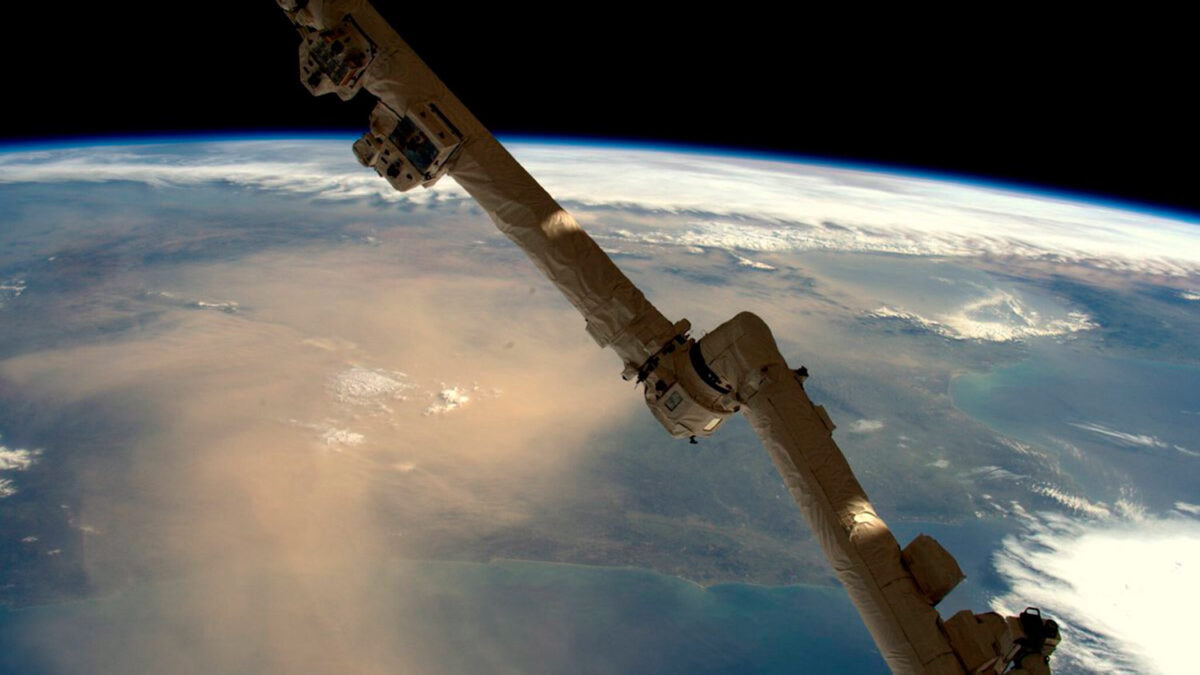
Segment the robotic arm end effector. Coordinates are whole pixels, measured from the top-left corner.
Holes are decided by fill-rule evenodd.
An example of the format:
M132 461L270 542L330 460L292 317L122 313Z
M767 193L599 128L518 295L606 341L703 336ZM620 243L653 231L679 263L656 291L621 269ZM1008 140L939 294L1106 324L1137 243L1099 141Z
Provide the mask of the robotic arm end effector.
M1049 658L1061 640L1060 629L1054 620L1043 617L1038 608L1026 608L1018 617L1005 617L993 612L974 614L969 610L962 610L943 623L943 627L958 657L970 674L1050 675Z

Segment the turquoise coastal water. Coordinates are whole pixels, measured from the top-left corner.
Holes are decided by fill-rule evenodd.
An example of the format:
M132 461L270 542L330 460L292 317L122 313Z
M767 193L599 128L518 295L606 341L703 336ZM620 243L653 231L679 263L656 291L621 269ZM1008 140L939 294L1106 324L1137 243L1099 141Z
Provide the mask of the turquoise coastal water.
M886 669L841 588L797 587L773 588L734 584L703 588L680 579L647 571L508 561L484 564L438 562L400 563L372 571L370 600L360 607L374 623L387 625L388 640L370 642L353 635L342 635L335 648L355 652L377 667L412 668L414 662L440 672L585 673L795 673L886 674ZM247 627L226 635L221 614L191 616L209 584L223 580L203 575L179 581L139 586L110 597L0 612L0 672L31 674L57 672L123 673L132 672L274 672L283 658L271 608L250 606ZM270 586L272 572L263 569L239 583ZM335 617L330 616L325 634L340 630Z

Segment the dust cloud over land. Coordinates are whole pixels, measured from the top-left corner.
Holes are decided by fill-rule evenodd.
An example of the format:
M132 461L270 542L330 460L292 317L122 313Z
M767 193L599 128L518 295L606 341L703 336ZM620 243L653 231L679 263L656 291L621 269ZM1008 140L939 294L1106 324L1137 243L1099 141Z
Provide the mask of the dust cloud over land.
M180 277L126 301L154 305L161 313L150 329L128 331L114 339L31 352L0 363L4 392L25 400L27 414L62 424L73 413L95 432L92 447L74 448L69 465L70 521L80 536L79 560L92 591L121 591L183 575L196 582L171 597L168 615L188 635L209 635L214 649L245 649L248 634L262 638L266 672L373 672L396 659L362 657L364 643L396 633L370 610L373 577L382 560L430 557L458 540L472 540L529 518L530 511L573 489L572 473L592 434L617 422L635 403L615 375L618 364L588 341L567 308L531 293L526 275L475 275L468 284L452 276L401 270L374 248L318 249L182 268ZM137 621L106 629L114 642L95 645L100 663ZM459 392L455 409L428 412L450 390ZM185 665L199 647L191 644L176 657L151 662ZM140 651L147 659L174 649L166 642ZM397 616L420 616L398 598ZM169 631L149 630L147 640L170 640ZM220 655L207 654L213 666L226 663ZM380 381L403 383L404 387L378 387Z

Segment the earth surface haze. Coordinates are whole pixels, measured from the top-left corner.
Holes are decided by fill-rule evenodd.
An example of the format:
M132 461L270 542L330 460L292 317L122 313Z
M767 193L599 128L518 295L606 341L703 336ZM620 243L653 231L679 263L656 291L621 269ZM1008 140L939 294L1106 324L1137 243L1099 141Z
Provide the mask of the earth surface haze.
M657 427L615 358L588 338L582 319L452 180L402 195L352 159L349 137L134 140L5 148L0 154L0 673L887 673L883 663L751 429L738 417L697 446L673 440ZM791 365L809 367L808 391L839 426L834 436L900 542L932 533L957 557L969 579L941 603L940 611L1040 608L1062 624L1065 640L1052 660L1056 673L1194 673L1189 619L1200 602L1200 239L1195 218L1007 186L701 150L528 141L512 142L512 152L580 222L669 319L689 318L697 336L745 309L766 319Z

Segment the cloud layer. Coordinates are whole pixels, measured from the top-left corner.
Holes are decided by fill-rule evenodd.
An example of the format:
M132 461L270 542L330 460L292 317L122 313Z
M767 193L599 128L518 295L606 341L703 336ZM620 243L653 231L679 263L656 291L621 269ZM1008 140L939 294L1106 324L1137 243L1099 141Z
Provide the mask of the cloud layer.
M972 301L934 318L927 318L922 315L884 305L868 313L868 317L895 321L954 340L978 340L996 342L1012 342L1032 338L1064 335L1093 329L1097 325L1083 312L1067 312L1065 317L1043 317L1039 313L1028 310L1014 294L1002 291L995 291L985 297Z
M652 226L615 235L645 243L719 248L734 251L829 250L953 256L1010 256L1080 262L1105 268L1182 276L1200 271L1200 236L1195 223L1054 197L948 181L800 163L620 148L512 143L513 154L563 203L587 209L624 208L695 215L682 229L663 230ZM399 194L351 159L348 140L273 140L89 148L0 154L0 182L131 181L154 185L225 184L299 193L329 199L369 199L412 204L468 198L452 180L444 180L432 189Z
M1127 509L1124 517L1109 517L1108 508L1090 503L1079 506L1101 518L1081 519L1046 513L1031 514L1015 507L1026 528L1024 534L1007 538L995 558L996 571L1012 586L1010 592L993 602L994 610L1006 612L1020 611L1026 605L1037 606L1060 623L1065 637L1054 657L1061 665L1064 660L1091 672L1137 675L1186 675L1195 669L1192 641L1194 609L1200 605L1200 519L1177 516L1158 517L1141 515L1134 509Z
M16 448L9 448L0 443L0 498L8 497L16 494L17 488L13 478L8 473L27 470L34 462L39 452L35 450Z

